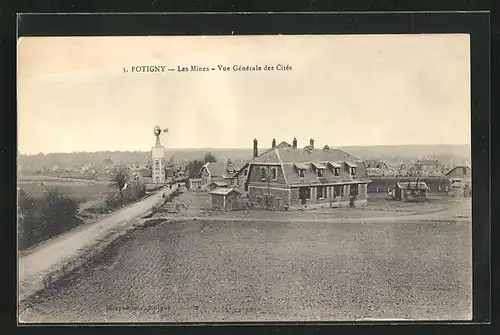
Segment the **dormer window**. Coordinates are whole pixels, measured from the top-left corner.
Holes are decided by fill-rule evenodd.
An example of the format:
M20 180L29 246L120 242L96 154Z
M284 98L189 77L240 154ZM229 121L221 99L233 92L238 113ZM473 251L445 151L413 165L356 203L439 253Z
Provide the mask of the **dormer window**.
M276 181L277 179L277 168L275 167L274 166L271 170L271 176L273 181Z
M305 176L306 170L304 169L300 169L298 170L299 174L300 179L301 178L305 178Z
M248 169L245 169L244 172L244 176L246 177L248 173Z
M356 174L356 168L354 167L350 167L350 174L351 176L355 176Z
M334 175L336 176L340 176L340 168L334 168Z
M261 180L266 180L267 175L266 172L266 168L264 167L260 167L260 172Z
M317 176L319 177L323 177L323 169L317 169Z

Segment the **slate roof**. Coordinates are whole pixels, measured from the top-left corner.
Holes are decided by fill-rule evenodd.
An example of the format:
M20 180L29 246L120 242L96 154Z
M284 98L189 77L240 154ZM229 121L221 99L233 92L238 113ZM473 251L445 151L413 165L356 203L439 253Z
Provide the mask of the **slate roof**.
M331 183L329 184L342 183L349 183L362 181L369 182L363 162L357 158L339 149L319 149L307 150L290 147L278 147L278 146L249 161L249 164L278 164L282 166L287 184L295 186L302 185L309 185ZM342 168L339 176L335 176L332 168L325 168L322 177L318 177L317 172L317 167L329 166ZM347 166L357 166L356 172L356 176L350 176ZM300 178L297 169L306 169L306 173L304 178Z
M234 192L234 193L241 194L241 192L233 188L217 188L210 192L209 193L209 194L218 195L224 195L224 196Z

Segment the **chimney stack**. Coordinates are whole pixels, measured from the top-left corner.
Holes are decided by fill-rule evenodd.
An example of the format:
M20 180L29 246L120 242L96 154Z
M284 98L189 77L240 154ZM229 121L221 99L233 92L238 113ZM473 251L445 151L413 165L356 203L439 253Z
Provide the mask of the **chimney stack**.
M311 138L310 141L310 149L314 149L314 139Z
M272 148L275 148L276 146L276 139L273 139L272 142Z
M294 144L292 144L293 148L297 148L297 140L298 139L294 138L292 143Z
M256 158L258 155L258 143L257 139L254 139L253 142L253 158Z

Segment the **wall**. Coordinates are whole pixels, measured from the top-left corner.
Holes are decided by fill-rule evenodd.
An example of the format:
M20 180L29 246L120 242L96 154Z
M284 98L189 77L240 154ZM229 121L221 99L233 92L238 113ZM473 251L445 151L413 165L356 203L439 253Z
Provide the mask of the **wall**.
M220 195L216 195L212 194L211 196L212 200L212 209L215 210L224 210L224 196Z
M269 183L272 185L282 185L286 184L284 174L281 165L274 165L269 167ZM260 168L262 167L266 168L266 174L268 165L257 165L251 164L249 171L250 176L249 177L249 183L254 184L263 184L268 185L267 177L265 181L261 179ZM272 180L271 175L271 169L276 167L277 171L277 181Z
M280 203L281 203L280 207L289 206L289 194L290 190L286 188L269 188L261 186L249 185L249 189L248 194L250 198L250 201L254 207L266 207L265 201L265 197L269 194L271 199L279 198L281 199ZM262 197L263 203L259 205L258 200L258 196ZM270 204L273 208L278 203L271 201ZM274 208L277 209L283 209L281 208Z
M323 205L321 207L330 207L330 205L333 207L348 207L350 202L350 191L351 187L358 187L358 195L355 202L355 206L365 206L367 203L367 184L353 184L349 185L341 185L343 189L343 195L334 197L334 186L326 186L326 197L317 200L317 186L310 187L310 199L306 201L306 206L316 207L316 205ZM299 188L292 188L291 193L291 200L290 202L291 206L301 206L301 203L299 199Z
M210 179L211 179L209 174L206 168L203 168L201 172L201 176L203 187L208 187L208 186L211 181Z

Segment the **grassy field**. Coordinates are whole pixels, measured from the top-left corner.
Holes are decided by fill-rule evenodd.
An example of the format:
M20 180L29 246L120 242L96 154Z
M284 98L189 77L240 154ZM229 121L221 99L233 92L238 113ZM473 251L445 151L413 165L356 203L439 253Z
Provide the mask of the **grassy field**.
M308 220L316 218L331 217L332 214L339 218L389 217L394 216L429 213L442 211L450 207L455 207L462 199L457 199L435 195L430 196L427 202L416 203L387 200L387 196L380 194L368 195L368 205L365 207L353 208L319 209L299 211L265 211L253 210L228 212L212 211L211 206L210 195L206 192L198 192L186 191L172 201L172 203L166 205L159 211L158 217L165 213L178 211L177 215L186 216L197 216L202 217L215 216L227 218L246 218L257 217L262 218L267 217L271 220L273 219L290 217Z
M366 318L387 318L431 320L466 319L470 317L472 293L471 224L463 222L452 223L404 222L367 224L360 222L334 224L313 222L278 223L256 222L167 222L157 218L158 224L138 231L105 252L100 261L74 274L55 290L47 291L30 302L30 309L23 312L20 317L27 322L176 322L231 321L358 320Z
M63 179L56 179L48 177L30 177L19 180L18 185L18 189L27 192L36 197L40 196L44 193L44 189L58 187L63 193L63 194L76 200L81 203L85 202L94 201L104 198L116 190L107 183L103 182Z

